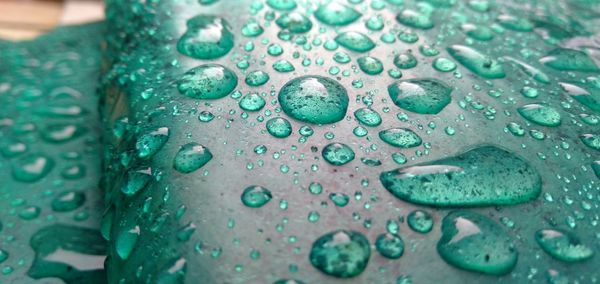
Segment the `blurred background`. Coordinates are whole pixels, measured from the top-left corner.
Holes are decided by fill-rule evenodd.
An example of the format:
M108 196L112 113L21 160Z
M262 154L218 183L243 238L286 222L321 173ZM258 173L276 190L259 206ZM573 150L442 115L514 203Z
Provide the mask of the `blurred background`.
M98 0L0 0L0 38L7 40L25 40L33 38L50 30L59 25L77 24L102 20L104 15L104 10L103 1Z

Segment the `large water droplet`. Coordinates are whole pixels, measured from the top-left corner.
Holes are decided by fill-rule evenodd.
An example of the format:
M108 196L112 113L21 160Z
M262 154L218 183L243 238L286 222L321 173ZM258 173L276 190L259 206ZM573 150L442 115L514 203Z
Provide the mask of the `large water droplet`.
M429 16L414 10L406 9L399 13L396 17L397 21L405 25L413 28L424 29L428 29L433 28L434 25Z
M12 174L14 178L18 181L25 182L35 182L41 179L47 175L53 168L55 163L53 159L43 155L39 154L29 154L18 159L13 162L12 169Z
M529 121L539 125L553 127L561 125L561 116L559 112L555 109L546 105L542 104L529 104L518 108L519 114Z
M234 38L229 25L225 20L219 17L208 15L199 15L187 21L187 30L177 43L177 48L180 53L198 59L214 59L222 56L228 53L232 48L234 44Z
M335 37L335 41L340 45L350 50L357 52L367 52L375 47L375 43L366 35L358 32L353 31L344 32L339 34Z
M254 208L258 208L263 206L269 202L272 198L272 194L268 189L261 186L257 186L253 185L245 188L241 196L241 200L244 205L248 207Z
M379 113L374 110L370 108L360 108L355 111L354 114L355 117L361 124L372 127L376 127L382 123L382 119Z
M326 24L334 26L342 26L347 25L353 22L359 18L361 14L352 8L338 2L334 1L329 2L324 4L319 5L318 9L314 13L315 18L320 21Z
M384 71L383 70L383 66L382 62L378 59L373 57L368 56L357 58L357 62L360 69L364 72L369 75L375 75L379 74Z
M332 143L325 146L322 151L322 155L325 160L329 163L336 166L340 166L350 162L355 158L355 153L350 147L345 144L341 143Z
M365 236L359 232L342 230L337 230L324 235L317 239L313 244L311 249L309 258L312 265L322 272L328 275L340 278L347 278L354 277L362 273L365 269L368 263L371 254L369 242Z
M266 124L267 131L273 136L277 138L284 138L290 136L292 132L292 127L290 122L284 118L280 117L276 117L268 120Z
M393 128L385 130L379 132L379 136L381 140L393 146L401 148L410 148L415 147L421 145L422 140L416 133L409 129L405 128Z
M558 48L551 51L544 57L540 59L540 62L554 69L564 71L596 72L600 70L594 62L585 52L577 50L561 48Z
M580 140L581 140L583 144L592 149L599 150L600 152L600 134L583 134L581 135L580 136Z
M388 92L394 104L403 109L421 114L437 114L449 104L451 100L450 92L451 93L453 89L441 81L431 78L427 78L423 79L414 79L398 81L388 86Z
M203 99L218 99L226 96L234 90L238 83L238 79L234 72L223 66L216 64L206 64L191 69L185 73L179 81L177 87L179 92L184 95L192 98Z
M285 29L292 33L304 33L309 31L312 27L312 23L304 14L296 12L290 12L292 13L287 13L280 16L276 21L276 23L280 28Z
M507 274L513 269L517 262L518 254L511 239L501 227L488 218L477 213L466 211L453 211L446 216L442 222L442 236L437 245L437 251L444 260L450 264L458 268L487 274L498 275Z
M115 248L117 253L120 258L124 260L128 259L128 258L135 247L137 243L138 239L140 235L140 226L135 226L129 229L122 228L122 230L117 236L115 243Z
M543 229L537 231L535 234L535 239L536 241L544 251L554 258L566 262L577 262L586 260L592 257L594 254L593 250L589 247L581 243L577 237L573 233L558 229Z
M285 84L280 91L278 98L283 111L292 118L309 123L320 124L330 124L342 120L346 113L348 106L349 99L345 88L337 82L331 79L319 76L304 76L292 80Z
M448 53L464 66L474 73L482 77L490 79L503 78L506 76L502 65L495 60L470 47L459 45L453 45L447 48Z
M288 11L292 10L296 8L297 4L295 0L267 0L266 2L271 8L279 10Z
M213 157L213 156L209 149L200 144L193 142L191 142L182 146L181 147L174 158L173 165L174 169L182 173L190 173L202 167L208 163Z
M132 196L141 190L148 186L148 185L152 180L151 168L147 167L145 168L133 169L128 171L125 181L121 188L121 192L128 196Z
M541 192L541 177L528 163L510 152L491 146L482 146L455 156L385 172L380 175L380 180L385 188L400 199L414 203L437 206L479 206L513 204L521 203L535 199Z
M600 113L600 91L595 89L593 93L584 88L573 84L565 83L559 83L563 91L564 91L570 96L580 103L593 110Z
M257 93L250 93L246 95L239 101L239 105L242 110L253 112L258 111L264 107L266 103L262 96Z

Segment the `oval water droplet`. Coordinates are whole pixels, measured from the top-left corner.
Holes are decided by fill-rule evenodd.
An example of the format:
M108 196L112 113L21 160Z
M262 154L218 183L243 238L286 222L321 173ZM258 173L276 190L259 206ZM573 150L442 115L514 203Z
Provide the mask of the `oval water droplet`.
M383 66L382 62L378 59L373 57L368 56L364 56L357 59L357 62L360 69L364 72L369 75L375 75L379 74L384 71L383 70Z
M339 166L346 164L353 160L355 158L355 154L353 150L347 145L342 143L332 143L325 146L322 151L322 155L325 161L332 165Z
M424 29L431 29L434 25L430 17L415 10L405 9L396 16L397 21L405 25L413 28Z
M234 37L227 21L222 18L210 15L200 15L187 20L187 30L177 43L177 50L181 53L187 56L198 59L213 59L218 58L228 53L234 45Z
M317 124L330 124L342 120L346 114L349 100L346 89L339 83L329 78L318 76L304 76L293 79L284 85L281 89L278 97L282 110L291 117L300 121Z
M262 96L257 93L250 93L246 95L239 101L239 105L242 110L253 112L258 111L264 107L266 103Z
M583 142L583 144L592 149L599 150L600 152L600 134L583 134L579 136L581 141Z
M366 35L358 32L352 31L344 32L337 35L334 40L340 45L350 50L357 52L367 52L375 47L375 43Z
M376 250L380 253L383 257L391 259L396 259L400 258L403 254L404 250L404 243L402 239L399 235L387 233L383 233L378 236L375 243Z
M119 257L124 260L128 259L136 245L140 234L140 226L135 226L129 229L122 228L115 241L115 249Z
M541 63L547 66L560 71L569 71L592 72L596 72L600 71L600 70L596 64L585 52L577 50L572 49L560 48L552 50L544 57L540 59Z
M238 83L238 79L234 72L223 66L216 64L205 64L191 69L184 74L178 82L177 86L179 93L192 98L201 99L218 99L226 96L234 90Z
M136 142L135 147L140 158L150 158L158 152L164 145L168 141L170 134L168 127L159 127L140 136Z
M422 142L422 140L416 133L409 129L405 128L390 128L392 129L387 129L379 132L379 136L381 140L393 146L401 148L410 148L419 146Z
M290 122L284 118L280 117L276 117L268 120L266 124L267 131L273 136L277 138L285 138L291 135L292 131L292 127Z
M415 56L410 52L404 52L406 53L401 53L396 55L394 58L393 62L395 66L401 69L410 69L415 67L418 63L418 62Z
M512 153L493 146L481 146L455 156L381 173L380 180L385 188L396 197L412 203L443 207L448 206L473 206L510 205L526 202L537 198L541 191L541 178L538 172L526 162Z
M382 119L379 113L376 111L370 108L359 108L361 109L357 109L354 113L355 118L362 124L370 127L374 127L378 126L382 123Z
M408 214L407 219L407 223L412 230L416 232L424 234L430 232L433 227L433 220L432 216L428 212L421 210L415 210Z
M426 78L424 79L414 79L398 81L388 86L388 92L394 104L399 107L409 111L421 114L437 114L442 110L450 103L451 99L450 93L452 92L452 88L451 88L443 82L432 78Z
M125 181L122 185L121 192L128 196L132 196L141 190L147 187L152 180L153 179L151 169L152 168L146 167L145 168L133 169L128 171Z
M267 0L266 3L272 8L278 10L289 11L294 9L298 6L295 0Z
M369 241L363 234L355 231L338 230L325 234L313 242L309 258L311 263L315 268L324 273L331 276L341 278L349 278L354 277L362 273L365 269L368 263L371 253Z
M600 90L595 89L593 93L584 88L573 84L565 83L559 83L559 84L564 92L565 92L574 99L580 103L593 110L600 113Z
M47 175L53 168L55 163L53 159L49 157L39 154L30 154L19 158L13 162L12 167L12 175L15 180L23 182L35 182L41 179Z
M175 156L173 163L174 169L181 173L190 173L195 171L207 164L213 157L213 156L209 149L200 144L194 142L190 142L182 146L181 147Z
M241 196L241 200L244 205L251 208L258 208L263 206L269 202L272 198L271 192L267 189L261 186L253 185L245 188Z
M314 15L316 19L323 23L334 26L342 26L347 25L355 21L362 16L360 15L362 14L350 7L335 1L331 1L323 4L320 4Z
M292 12L290 13L286 13L280 16L275 22L279 27L288 31L292 33L304 33L309 31L312 27L312 23L309 18L307 18L304 14L296 12Z
M61 193L52 201L51 205L52 209L57 212L66 212L74 210L78 208L85 203L86 198L84 193L79 191L66 191Z
M56 124L51 124L41 129L40 134L43 139L48 142L53 143L62 143L70 141L75 139L81 136L87 132L87 129L82 126L76 124L58 123Z
M253 71L249 73L246 77L245 82L250 86L260 86L265 84L270 78L268 74L268 73L262 71L256 70L258 71Z
M477 213L466 211L453 211L446 216L442 222L442 236L437 245L437 250L444 261L458 268L493 275L503 275L508 273L515 267L518 257L518 253L511 239L505 231L497 224L488 218Z
M555 109L546 105L542 104L528 104L517 109L520 115L529 121L539 125L551 127L555 127L561 125L561 116L559 112Z

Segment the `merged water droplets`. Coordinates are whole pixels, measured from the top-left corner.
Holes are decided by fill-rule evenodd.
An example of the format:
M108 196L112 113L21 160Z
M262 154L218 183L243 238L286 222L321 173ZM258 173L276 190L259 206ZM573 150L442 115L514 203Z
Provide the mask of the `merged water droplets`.
M184 95L192 98L203 99L218 99L226 96L234 90L238 83L238 79L234 72L223 66L216 64L206 64L191 69L184 74L178 82L177 87L179 92Z
M447 106L451 100L450 94L452 90L448 85L436 79L430 78L423 79L414 79L398 81L388 86L388 92L394 104L404 109L421 114L437 114Z
M537 231L535 234L535 239L536 241L544 251L554 258L566 262L577 262L586 260L590 258L594 255L594 251L589 247L581 243L577 237L570 232L559 229L543 229Z
M361 13L348 6L347 6L336 1L330 1L326 3L319 5L318 9L315 11L314 15L316 19L323 23L334 26L342 26L347 25L355 21L361 17Z
M340 278L347 278L354 277L362 273L365 269L368 263L371 253L369 241L363 234L355 231L338 230L326 234L318 238L312 245L309 258L310 262L315 268L328 275Z
M506 232L497 224L488 218L480 214L468 211L453 211L446 216L442 222L442 235L437 245L437 250L443 260L458 268L493 275L501 275L509 273L516 265L518 257L518 253L513 242Z
M174 169L181 173L190 173L195 171L207 164L213 157L213 156L209 149L200 144L194 142L190 142L182 146L177 153L173 161L173 165Z
M455 156L381 173L380 180L385 188L396 197L409 202L420 204L436 206L475 206L504 205L521 203L535 199L541 192L541 178L537 171L526 162L508 151L492 146L481 146Z
M284 85L281 89L278 96L279 102L283 111L288 115L293 118L300 121L317 124L330 124L342 120L346 114L349 100L346 89L339 83L329 78L318 76L304 76L293 79Z
M234 37L227 21L220 17L209 15L199 15L187 21L187 30L177 43L177 48L180 53L198 59L213 59L218 58L228 53L232 48L234 44Z

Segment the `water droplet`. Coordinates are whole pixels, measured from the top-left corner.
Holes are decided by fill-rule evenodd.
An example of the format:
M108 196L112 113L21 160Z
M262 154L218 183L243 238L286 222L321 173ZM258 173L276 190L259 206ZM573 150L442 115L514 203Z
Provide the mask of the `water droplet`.
M343 193L330 193L329 196L329 198L335 205L339 207L343 207L347 205L349 203L350 197L347 195Z
M581 243L577 237L573 233L559 229L544 229L536 231L535 238L536 241L544 251L554 258L561 261L568 262L577 262L586 260L592 257L594 254L593 250L589 247Z
M502 227L486 217L477 213L466 211L453 211L446 216L442 222L442 236L437 245L437 251L444 260L450 264L458 268L493 275L501 275L509 273L516 265L518 257L518 253L511 239L503 229Z
M209 122L213 120L215 116L210 112L208 111L201 111L198 117L199 121L204 122Z
M443 57L438 57L440 58L436 58L433 62L433 68L441 72L450 72L455 70L457 66L454 62L448 59Z
M598 179L600 179L600 160L599 160L592 162L591 166L593 170L593 171Z
M258 111L264 107L266 103L262 96L257 93L250 93L246 95L239 101L239 105L242 110L253 112Z
M250 37L256 37L264 32L264 30L260 25L260 24L255 21L251 20L244 25L241 32L243 36Z
M148 168L141 168L133 170L129 170L127 173L126 179L121 188L121 190L124 194L128 196L132 196L141 190L148 186L148 184L152 181L151 168L147 167Z
M526 63L508 56L504 57L507 61L511 62L519 67L524 73L533 78L537 81L544 84L548 84L550 83L550 79L547 74L546 74L542 71Z
M401 69L409 69L413 68L418 64L417 60L414 55L413 56L411 52L407 52L405 53L401 53L396 55L394 58L393 62L395 66Z
M559 83L563 91L564 91L575 100L589 108L597 112L600 112L600 91L591 92L583 88L573 84L565 83Z
M539 125L551 127L555 127L561 125L561 116L559 112L555 109L546 105L542 104L529 104L518 108L519 114L529 121Z
M456 60L474 73L482 77L490 79L503 78L506 76L503 68L501 64L495 60L470 47L459 45L453 45L447 48L448 53Z
M355 153L350 147L345 144L341 143L332 143L325 146L322 151L322 155L326 162L336 166L340 166L348 163L355 158Z
M187 30L177 43L177 50L181 53L190 57L198 59L213 59L218 58L228 53L234 45L234 38L229 25L225 20L219 17L208 15L200 15L187 20Z
M428 212L421 210L415 210L408 214L407 219L407 223L412 230L416 232L424 234L429 232L432 230L434 222L432 216Z
M382 62L378 59L373 57L368 56L357 58L357 62L360 69L364 72L369 75L375 75L379 74L384 71L383 70L383 66Z
M285 138L291 135L292 131L292 127L290 122L284 118L280 117L276 117L268 120L266 124L267 131L273 136L277 138Z
M452 88L451 88L443 82L432 78L427 78L423 79L414 79L398 81L388 86L388 92L394 104L401 108L405 109L409 111L421 114L437 114L442 110L450 103L451 99L450 93L452 92Z
M250 86L259 86L263 85L270 79L268 74L266 72L260 71L254 71L249 73L246 77L245 82Z
M292 12L290 13L286 13L280 16L276 21L276 23L280 28L285 29L292 33L304 33L309 31L312 27L312 22L304 15L300 13L296 12Z
M52 201L51 206L54 211L59 212L66 212L74 210L78 208L85 203L86 198L84 192L74 191L63 191Z
M226 96L234 90L238 83L238 78L232 71L223 66L216 64L206 64L191 69L185 73L179 81L177 87L179 92L184 95L192 98L201 99L218 99Z
M330 124L342 120L346 113L348 106L349 99L345 88L337 82L329 78L318 76L304 76L293 79L284 85L280 90L278 99L284 112L291 117L300 121L317 124Z
M101 283L102 279L106 280L106 274L104 268L104 263L106 256L106 243L98 231L86 228L63 225L53 225L41 229L34 234L31 239L30 244L35 253L35 258L27 273L28 276L35 279L39 279L51 277L61 279L66 283L80 283L83 281L89 283Z
M493 146L481 146L452 157L437 160L382 173L379 178L384 187L395 196L403 200L413 203L436 206L472 206L507 205L522 203L535 199L539 196L541 189L541 178L537 171L522 159L511 153Z
M329 2L324 4L320 4L314 15L317 20L328 25L337 26L342 26L347 25L355 21L361 17L361 13L360 13L352 8L338 2L334 1Z
M382 123L382 119L379 113L374 110L370 108L359 108L361 109L357 109L354 113L355 118L362 124L370 127L374 127L378 126Z
M12 174L15 180L23 182L35 182L41 179L47 175L53 168L55 163L53 159L40 154L29 154L18 159L13 162L12 169Z
M174 169L181 173L190 173L197 170L207 164L213 157L213 156L209 149L200 144L193 142L191 142L181 146L174 159L173 164Z
M582 134L581 136L580 134L580 139L583 143L585 145L589 147L590 148L600 151L600 134Z
M545 65L554 69L562 71L571 71L592 72L596 72L600 71L598 67L594 62L585 52L572 49L558 48L551 51L544 57L540 59L540 62Z
M283 73L291 72L295 70L295 68L292 63L286 60L279 60L274 63L273 63L272 67L278 72Z
M378 236L375 243L375 247L378 252L383 256L390 259L396 259L400 258L403 254L404 250L404 243L402 239L399 235L387 233L383 233Z
M488 41L493 39L494 37L493 31L488 27L486 26L467 23L462 25L461 28L465 33L468 36L476 40L483 41Z
M159 127L140 136L135 145L135 147L138 153L138 157L143 158L150 158L158 152L164 145L168 141L170 133L168 127Z
M331 276L341 278L347 278L354 277L362 273L365 269L368 263L371 254L369 241L363 234L354 231L338 230L324 235L317 239L313 244L311 249L309 258L312 265L319 270L324 273Z
M429 16L421 13L415 10L405 9L396 16L397 21L405 25L413 28L424 29L428 29L433 28L434 25Z
M381 140L393 146L401 148L410 148L419 146L422 142L422 140L416 133L409 129L403 128L393 128L385 130L379 132L379 136Z
M41 212L41 208L40 208L36 206L28 206L20 211L19 213L19 217L24 220L31 220L35 219L39 216Z
M241 196L241 200L244 205L248 207L254 208L258 208L263 206L269 202L272 198L271 192L267 189L261 186L250 186L245 188Z
M278 10L288 11L292 10L296 8L297 4L295 0L267 0L266 3L272 8Z
M0 263L4 262L5 261L9 258L9 253L7 251L0 249Z
M187 263L186 258L180 257L178 258L174 258L167 262L161 270L161 271L157 276L156 284L177 284L184 283L186 272L187 274Z
M45 141L53 143L62 143L70 141L75 139L81 136L88 131L87 129L79 125L73 124L58 123L56 124L51 124L41 129L40 135Z
M350 31L348 32L344 32L339 34L335 37L335 41L340 45L350 50L357 52L367 52L375 47L375 43L366 35L358 32Z
M137 243L138 239L140 235L140 226L134 226L133 228L127 229L123 229L117 236L115 243L115 248L117 253L120 258L124 260L128 259L128 258L135 247Z
M532 31L534 27L533 23L526 19L510 15L504 14L498 16L497 20L500 25L505 28L508 29L521 32L525 32Z

